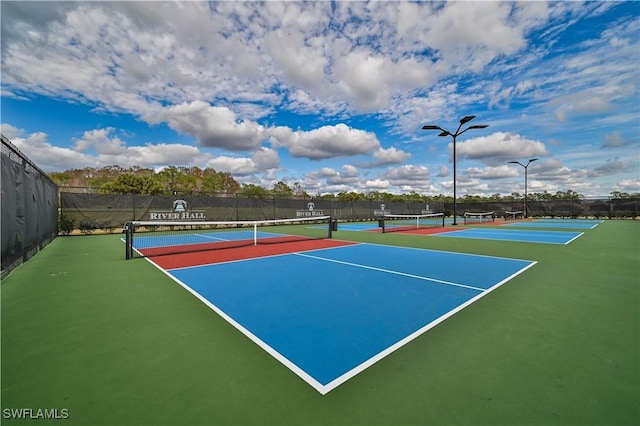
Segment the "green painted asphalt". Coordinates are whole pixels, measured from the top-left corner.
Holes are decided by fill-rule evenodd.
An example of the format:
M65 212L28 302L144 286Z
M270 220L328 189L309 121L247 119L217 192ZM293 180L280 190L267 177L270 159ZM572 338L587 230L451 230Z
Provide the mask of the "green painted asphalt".
M12 272L1 284L1 404L3 425L561 425L638 425L640 416L640 221L606 221L567 246L339 231L334 236L339 239L473 253L538 261L532 268L434 328L324 396L304 382L155 267L143 259L125 260L121 235L59 237L36 256ZM47 414L68 418L48 419L36 418ZM18 413L34 418L10 418Z

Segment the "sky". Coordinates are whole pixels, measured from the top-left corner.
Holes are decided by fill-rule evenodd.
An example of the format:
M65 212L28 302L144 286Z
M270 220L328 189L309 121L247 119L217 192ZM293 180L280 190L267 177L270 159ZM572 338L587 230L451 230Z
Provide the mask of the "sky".
M640 2L457 1L453 2L356 1L180 2L65 2L1 1L1 131L38 166L47 172L113 165L161 169L168 166L197 166L231 173L238 182L272 188L277 181L298 185L311 196L349 191L453 195L454 182L453 138L421 127L434 124L454 134L465 115L477 116L464 126L487 124L487 128L470 130L457 137L455 183L458 195L524 194L525 167L508 161L527 163L528 193L574 191L587 197L607 196L615 191L640 194Z

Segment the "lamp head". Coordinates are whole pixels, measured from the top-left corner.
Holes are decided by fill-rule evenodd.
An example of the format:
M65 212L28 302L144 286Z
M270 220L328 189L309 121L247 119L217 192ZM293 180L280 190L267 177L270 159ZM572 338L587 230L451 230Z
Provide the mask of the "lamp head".
M462 125L472 120L477 116L474 115L464 116L460 121L461 126Z
M426 125L422 127L422 130L442 130L439 126L433 125Z
M444 131L444 130L437 136L447 136L451 135L451 133L447 131Z
M469 129L481 129L486 128L490 125L486 125L482 124L483 125L473 125L468 128Z

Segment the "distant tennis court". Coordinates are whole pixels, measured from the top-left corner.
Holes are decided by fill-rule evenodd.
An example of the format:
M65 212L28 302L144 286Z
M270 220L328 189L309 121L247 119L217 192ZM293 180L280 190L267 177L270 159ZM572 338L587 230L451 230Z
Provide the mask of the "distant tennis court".
M480 239L519 242L557 244L568 244L583 234L579 232L546 231L530 230L517 230L489 228L472 228L470 229L464 229L434 234L432 236L440 237Z
M161 256L151 260L160 268L168 264L174 265L166 273L274 357L321 393L325 394L339 385L447 318L535 264L531 261L367 244L345 244L336 241L336 247L196 266L178 267L167 257Z
M517 227L538 228L536 227L545 228L554 228L577 229L592 229L602 223L602 220L587 220L565 219L538 219L533 221L515 222L509 223L503 226Z

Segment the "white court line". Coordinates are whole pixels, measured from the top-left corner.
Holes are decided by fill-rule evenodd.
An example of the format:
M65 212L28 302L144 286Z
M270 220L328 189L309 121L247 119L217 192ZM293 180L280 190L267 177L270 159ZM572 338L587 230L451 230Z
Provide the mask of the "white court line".
M209 239L223 241L230 241L232 240L217 237L205 235L203 234L194 234L192 235L196 236Z
M320 393L324 395L379 361L442 322L499 287L522 273L536 264L538 262L531 262L531 263L487 289L485 289L479 294L429 323L418 330L380 352L332 381L326 385L322 386Z
M557 240L565 238L578 232L578 231L571 232L557 231L547 231L543 230L537 231L506 230L493 230L476 228L472 228L465 231L477 231L476 235L500 236L509 235L509 236L529 238L540 237L548 237L550 241L553 240Z
M146 258L146 260L186 290L212 310L265 351L288 368L316 390L323 395L334 387L328 388L319 382L298 366L242 325L231 317L227 313L198 292L163 268L157 264L150 258Z
M570 243L578 238L584 234L584 233L581 232L581 233L570 240L564 243L566 245Z
M271 255L266 255L262 256L237 259L220 262L210 263L190 266L171 268L167 270L169 271L206 267L217 265L221 265L230 263L245 262L249 262L257 260L279 257L302 253L318 251L339 249L345 247L350 247L364 244L365 243L349 242L352 244L347 244L339 246L331 247L327 247L315 248L301 251L280 253Z
M350 379L432 328L530 268L538 262L533 261L519 270L487 289L482 289L450 282L428 278L345 262L305 254L301 252L276 255L281 256L292 254L333 262L346 264L369 269L452 285L477 290L478 294L452 310L439 317L392 345L343 374L325 385L319 382L308 373L242 325L217 306L188 285L157 264L150 257L145 259L211 309L235 328L289 369L295 374L321 394L324 395ZM497 258L501 257L447 252L459 255ZM418 250L441 252L436 250L418 248ZM351 245L334 247L335 249L351 247ZM380 245L387 247L397 247L395 246Z
M560 238L563 236L554 234L574 234L578 231L528 231L497 229L468 228L432 235L436 237L452 237L470 239L483 239L497 241L505 241L527 243L552 244L557 245L566 245L573 241L585 233L581 232L568 241L554 241L554 237ZM542 237L542 236L551 238L547 241L542 241L536 240L532 237ZM451 235L459 232L466 233L466 235L459 236ZM519 239L510 237L525 237Z
M346 265L366 269L397 275L428 281L459 287L470 289L482 292L486 290L486 289L453 282L426 277L390 270L343 261L300 253L293 253L296 255L314 259Z

